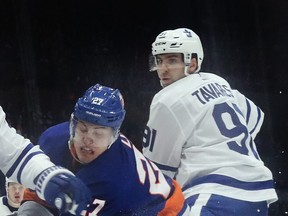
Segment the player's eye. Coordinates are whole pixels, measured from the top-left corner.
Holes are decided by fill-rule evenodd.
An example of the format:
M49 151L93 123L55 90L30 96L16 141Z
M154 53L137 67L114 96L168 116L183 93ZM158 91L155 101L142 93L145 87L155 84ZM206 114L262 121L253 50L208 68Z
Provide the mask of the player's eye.
M159 58L157 58L156 61L157 65L161 65L163 62L163 60Z
M167 64L170 65L178 64L178 62L179 62L177 58L170 58L167 60Z
M78 124L76 128L77 130L83 133L89 132L88 131L88 129L86 125L82 122L78 122Z

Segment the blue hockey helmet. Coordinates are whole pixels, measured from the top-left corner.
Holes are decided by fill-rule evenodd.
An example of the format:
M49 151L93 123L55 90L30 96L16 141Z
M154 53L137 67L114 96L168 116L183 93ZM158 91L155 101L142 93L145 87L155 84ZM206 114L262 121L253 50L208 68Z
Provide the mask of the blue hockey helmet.
M116 129L120 129L125 116L124 101L122 96L119 90L108 87L98 84L90 87L81 98L79 98L75 106L74 113L74 117L81 120L86 121L90 123L104 126L109 127Z

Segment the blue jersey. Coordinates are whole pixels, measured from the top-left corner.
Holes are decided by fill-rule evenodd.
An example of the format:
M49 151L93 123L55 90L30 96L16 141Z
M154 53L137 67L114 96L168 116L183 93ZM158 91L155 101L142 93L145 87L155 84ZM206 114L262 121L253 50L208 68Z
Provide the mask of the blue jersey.
M71 155L68 144L69 136L69 123L66 122L52 127L45 131L41 136L39 140L40 147L51 159L55 164L63 166L73 171L77 177L81 179L88 187L91 191L94 200L87 210L86 215L109 215L162 215L157 212L162 212L174 205L178 208L178 215L183 215L186 208L184 197L181 199L182 192L178 184L175 188L175 181L163 175L155 164L145 158L127 138L121 133L117 140L113 143L109 149L104 152L89 164L83 165L78 164ZM181 198L175 196L176 191Z

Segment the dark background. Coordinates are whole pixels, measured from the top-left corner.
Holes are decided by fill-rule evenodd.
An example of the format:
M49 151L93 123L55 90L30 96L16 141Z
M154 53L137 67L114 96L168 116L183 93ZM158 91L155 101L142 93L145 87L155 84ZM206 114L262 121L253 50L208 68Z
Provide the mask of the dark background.
M201 38L205 55L201 71L213 72L227 79L232 87L236 88L260 106L265 113L266 117L262 130L258 137L258 149L263 160L273 173L280 200L271 206L269 216L287 215L288 208L287 179L288 181L286 135L288 131L287 113L288 89L287 77L288 55L288 0L218 0L136 1L130 2L126 1L66 0L0 0L0 104L6 113L9 123L25 136L30 138L36 145L40 133L49 126L68 119L76 101L88 87L97 83L117 88L123 93L125 99L127 114L121 130L141 149L142 132L148 118L149 104L153 96L160 88L157 75L148 71L148 59L151 49L151 44L161 31L181 27L187 27L195 31Z

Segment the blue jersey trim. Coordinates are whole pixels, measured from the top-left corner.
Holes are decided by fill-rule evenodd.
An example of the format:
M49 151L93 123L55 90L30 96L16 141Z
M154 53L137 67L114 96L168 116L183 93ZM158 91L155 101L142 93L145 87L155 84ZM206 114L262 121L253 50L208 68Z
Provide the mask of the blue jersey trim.
M251 130L250 134L252 134L254 132L258 125L260 121L261 115L261 111L259 107L257 109L258 114L257 121L253 129Z
M17 176L17 181L21 184L22 184L21 177L23 170L26 165L30 159L34 156L38 154L43 154L43 152L41 151L30 153L27 157L28 152L35 146L31 143L29 144L28 144L19 156L15 162L10 168L7 172L6 175L8 178L14 173L16 169L19 165L21 160L23 160L24 157L27 156L25 159L21 164L18 171Z
M28 144L19 156L15 162L10 168L7 172L6 175L8 178L12 175L22 159L27 155L27 153L35 146L31 143L29 144Z
M194 186L206 183L214 183L223 185L237 188L245 190L256 190L269 189L274 188L274 185L273 180L262 181L254 182L247 182L241 181L231 177L221 175L213 174L212 175L204 176L197 179L195 179L183 187L183 191Z
M160 164L155 162L154 160L153 163L157 165L160 170L169 171L176 172L178 168L173 167L165 165Z
M256 129L259 124L261 117L262 117L261 110L258 106L257 109L257 121L254 127L250 132L250 134L254 134L253 133ZM247 99L246 97L247 112L246 119L246 123L248 124L250 119L251 111L251 107L250 103Z
M253 154L257 160L260 160L260 158L258 154L258 153L254 147L253 142L253 140L251 136L250 143L249 144L251 149L253 153Z
M251 111L251 107L249 102L246 97L247 112L246 119L246 123L248 124L250 117Z
M20 184L21 182L21 176L24 168L30 159L36 155L40 154L44 154L43 153L42 151L36 151L38 152L34 152L28 155L25 159L21 165L17 174L17 180Z

